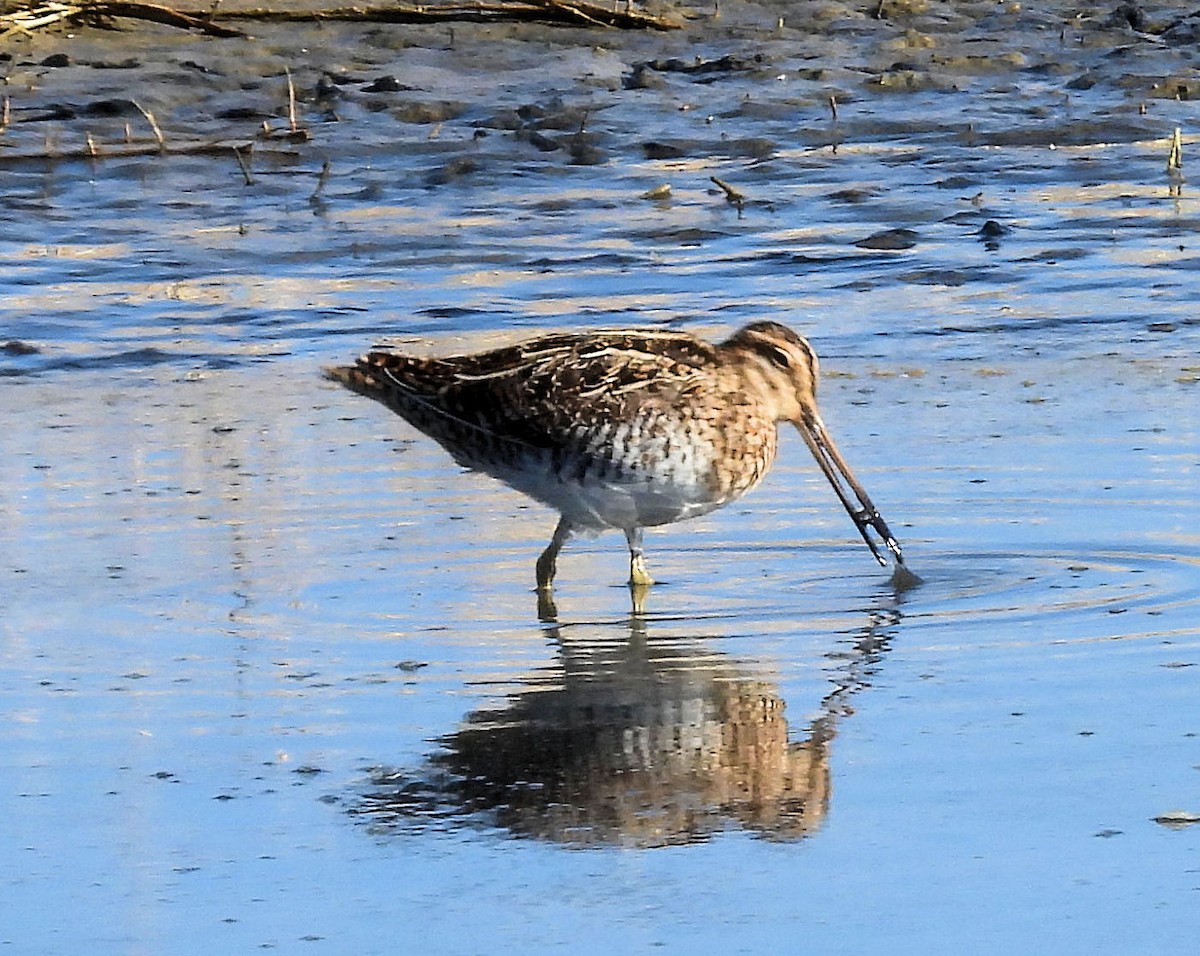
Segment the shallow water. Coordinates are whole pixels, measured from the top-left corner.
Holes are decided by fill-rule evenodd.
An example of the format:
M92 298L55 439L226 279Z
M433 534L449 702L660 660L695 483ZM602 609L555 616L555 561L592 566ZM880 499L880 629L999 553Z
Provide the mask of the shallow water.
M7 61L15 123L0 139L0 340L29 344L0 353L0 700L0 843L10 864L0 882L0 942L16 952L403 951L415 937L422 952L757 952L803 941L812 952L1079 952L1184 951L1195 935L1200 827L1156 821L1173 810L1199 814L1200 338L1192 187L1164 170L1170 130L1193 125L1194 103L1159 95L1190 63L1190 48L1040 11L931 3L923 19L875 21L831 4L834 18L777 30L778 9L723 6L723 20L656 37L508 27L340 32L342 63L297 50L306 36L277 31L251 49L158 33L35 40ZM786 321L810 337L823 359L823 416L925 582L898 594L872 560L794 435L764 485L730 509L646 536L654 587L644 617L631 617L621 536L571 543L560 561L557 623L538 621L532 566L554 517L482 475L466 474L388 411L321 380L318 369L382 340L437 352L482 347L545 328L664 323L714 337L758 317ZM229 154L46 160L37 109L142 89L169 138L254 135L218 112L252 104L278 118L284 63L297 75L310 142L259 144L249 186ZM761 53L766 66L708 76L665 71L661 87L623 89L634 63ZM586 166L530 144L529 127L569 139L583 121L602 155ZM333 66L357 78L334 103L318 102L316 80ZM52 123L61 149L110 121L102 118ZM748 195L740 212L708 180L715 174ZM98 70L83 61L133 56L137 70ZM417 125L413 103L457 103ZM77 62L59 70L36 65L61 47ZM413 90L362 93L381 74ZM645 141L673 144L672 158L648 160ZM669 200L641 198L667 182Z

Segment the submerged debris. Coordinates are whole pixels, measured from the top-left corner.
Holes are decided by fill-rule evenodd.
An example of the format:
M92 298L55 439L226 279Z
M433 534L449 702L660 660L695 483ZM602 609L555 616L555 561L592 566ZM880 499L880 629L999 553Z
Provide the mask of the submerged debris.
M1172 829L1181 829L1195 824L1200 823L1200 813L1182 810L1171 810L1154 817L1152 821Z

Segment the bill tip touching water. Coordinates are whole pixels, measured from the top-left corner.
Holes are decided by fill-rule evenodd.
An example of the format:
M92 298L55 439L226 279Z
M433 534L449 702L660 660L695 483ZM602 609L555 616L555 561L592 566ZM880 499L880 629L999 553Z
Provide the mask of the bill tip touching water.
M640 589L653 583L643 553L643 529L705 514L739 498L759 483L776 457L778 423L792 422L878 563L887 565L880 543L894 557L893 585L901 590L920 581L906 566L900 546L828 433L817 408L818 358L807 340L778 322L758 322L744 327L717 345L680 331L622 330L553 333L482 353L426 358L383 350L369 352L352 365L326 368L326 376L386 405L437 442L462 466L485 472L557 511L561 519L536 565L538 592L550 594L560 551L572 534L619 528L625 533L630 553L630 585Z

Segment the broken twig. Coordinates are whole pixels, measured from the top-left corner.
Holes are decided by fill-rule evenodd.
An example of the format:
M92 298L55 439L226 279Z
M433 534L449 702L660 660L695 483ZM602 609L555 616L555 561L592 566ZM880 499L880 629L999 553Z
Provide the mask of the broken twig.
M713 176L709 179L724 192L727 202L737 207L740 212L748 198L740 191L731 185L715 176Z
M309 202L317 202L320 198L322 192L329 177L331 166L329 160L325 160L320 171L315 189L309 198Z

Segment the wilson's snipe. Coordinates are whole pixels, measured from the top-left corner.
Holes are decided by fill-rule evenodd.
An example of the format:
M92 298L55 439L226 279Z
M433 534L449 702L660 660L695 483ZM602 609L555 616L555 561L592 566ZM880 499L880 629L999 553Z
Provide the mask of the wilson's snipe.
M902 567L901 548L827 433L815 403L819 361L807 341L783 325L764 321L745 327L719 346L673 331L608 331L550 334L509 347L476 354L434 359L378 351L362 356L354 366L327 368L327 376L387 405L440 444L464 467L483 471L557 510L562 516L536 567L538 590L549 595L559 552L573 532L618 528L625 532L631 556L631 586L652 584L644 564L641 529L707 513L739 497L760 482L776 454L778 421L794 423L878 562L887 563L867 530L874 529Z

